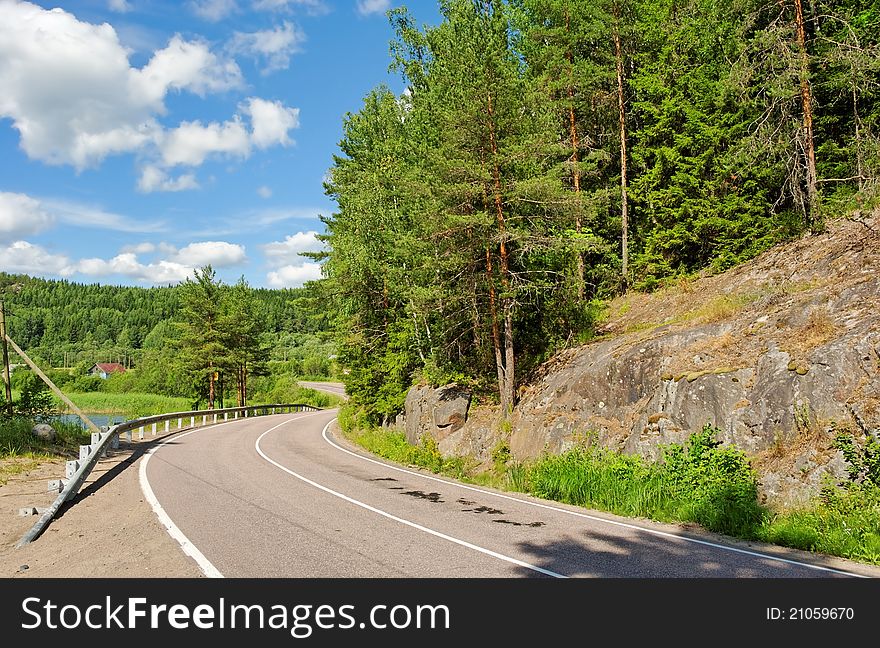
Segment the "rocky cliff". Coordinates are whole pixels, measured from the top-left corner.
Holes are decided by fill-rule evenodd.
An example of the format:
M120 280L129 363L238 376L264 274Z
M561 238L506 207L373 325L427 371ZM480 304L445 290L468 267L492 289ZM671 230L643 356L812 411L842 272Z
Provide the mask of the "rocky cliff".
M545 451L560 452L586 436L607 447L655 458L662 444L681 442L708 423L720 428L722 442L736 444L751 457L759 475L763 495L771 505L796 505L816 493L825 474L843 478L846 466L842 455L831 446L840 430L858 435L880 434L880 212L830 223L828 231L774 248L750 262L725 273L682 282L651 294L630 294L611 303L597 338L587 345L563 351L549 361L522 391L508 429L500 429L490 408L471 406L469 395L453 385L437 392L427 387L413 388L407 401L406 430L412 442L424 431L433 435L447 454L470 454L484 462L499 437L508 439L514 458L530 459Z

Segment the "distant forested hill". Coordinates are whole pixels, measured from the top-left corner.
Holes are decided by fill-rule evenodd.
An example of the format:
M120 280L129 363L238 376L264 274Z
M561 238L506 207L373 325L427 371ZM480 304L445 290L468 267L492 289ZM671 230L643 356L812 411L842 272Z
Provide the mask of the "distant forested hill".
M50 280L0 273L0 288L7 307L10 335L23 349L51 366L57 367L102 361L118 361L136 367L145 348L164 346L170 333L169 322L174 319L180 308L181 291L179 286L149 288L76 283L65 280ZM293 356L296 348L314 341L327 325L322 316L310 315L304 305L308 297L307 289L253 289L265 322L274 357L283 361Z

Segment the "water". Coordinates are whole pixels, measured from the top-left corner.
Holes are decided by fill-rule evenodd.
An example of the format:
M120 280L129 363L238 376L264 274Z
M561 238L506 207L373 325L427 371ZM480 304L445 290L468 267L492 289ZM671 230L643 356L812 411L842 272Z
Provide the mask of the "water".
M100 428L107 427L111 427L119 423L130 419L124 415L114 414L111 415L105 414L84 412L84 414ZM78 424L85 429L87 425L75 414L65 414L54 418L65 422Z

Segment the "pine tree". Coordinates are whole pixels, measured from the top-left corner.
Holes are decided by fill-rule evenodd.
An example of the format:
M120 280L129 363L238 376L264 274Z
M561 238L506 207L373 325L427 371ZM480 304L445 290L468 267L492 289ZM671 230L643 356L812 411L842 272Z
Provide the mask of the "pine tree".
M197 395L204 394L204 387L207 382L207 396L208 409L214 409L218 372L228 363L228 348L226 344L222 310L222 283L216 278L216 274L211 265L196 269L193 278L188 278L181 286L181 318L178 331L177 345L180 351L182 364L193 380Z

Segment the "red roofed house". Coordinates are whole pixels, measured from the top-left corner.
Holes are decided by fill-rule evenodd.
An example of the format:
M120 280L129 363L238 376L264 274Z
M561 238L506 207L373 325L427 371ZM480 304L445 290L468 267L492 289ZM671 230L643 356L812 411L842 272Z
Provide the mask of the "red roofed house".
M126 370L122 364L118 363L97 363L88 371L89 375L96 375L105 380L111 373L124 373Z

